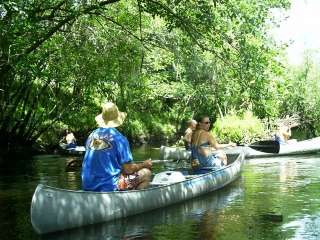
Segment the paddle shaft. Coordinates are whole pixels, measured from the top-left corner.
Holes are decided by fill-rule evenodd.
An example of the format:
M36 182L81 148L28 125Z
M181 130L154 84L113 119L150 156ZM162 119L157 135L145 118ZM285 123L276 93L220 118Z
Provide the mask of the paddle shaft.
M151 160L151 162L156 164L159 163L174 162L179 160L171 159L167 159L165 160ZM135 161L132 163L141 163L144 161Z

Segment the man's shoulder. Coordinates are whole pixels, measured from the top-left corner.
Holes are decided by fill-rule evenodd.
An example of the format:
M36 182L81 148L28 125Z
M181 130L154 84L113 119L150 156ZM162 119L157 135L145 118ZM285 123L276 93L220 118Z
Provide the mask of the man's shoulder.
M115 128L97 128L90 134L90 138L108 139L110 141L120 141L127 140L127 138Z
M112 149L112 146L124 145L128 145L128 141L126 137L125 137L118 131L114 128L98 128L94 130L93 130L91 134L89 136L87 140L87 146L93 147L91 146L93 146L97 149L104 149L108 148Z
M113 128L105 128L99 127L92 131L92 134L103 134L101 135L105 134L120 135L118 134L122 135L121 134L117 129Z

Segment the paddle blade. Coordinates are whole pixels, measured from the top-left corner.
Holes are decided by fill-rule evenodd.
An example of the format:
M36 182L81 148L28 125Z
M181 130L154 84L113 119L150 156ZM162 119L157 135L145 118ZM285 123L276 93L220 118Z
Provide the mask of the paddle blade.
M258 151L269 153L279 153L280 149L280 145L279 142L271 140L267 140L263 141L259 141L249 145L249 147L254 149Z

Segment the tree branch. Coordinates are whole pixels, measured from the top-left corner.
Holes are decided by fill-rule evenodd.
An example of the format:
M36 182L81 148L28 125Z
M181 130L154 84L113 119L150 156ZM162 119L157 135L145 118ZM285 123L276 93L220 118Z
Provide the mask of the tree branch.
M21 54L17 60L18 62L22 56L30 53L34 51L41 46L44 42L52 37L61 27L83 15L88 14L89 14L95 10L112 3L118 2L121 0L110 0L106 1L102 1L97 5L93 5L86 8L82 11L80 11L76 14L73 14L68 16L54 27L47 32L44 36L36 41L28 48L24 51L22 55Z
M136 39L142 44L142 39L137 36L130 31L122 25L113 19L104 15L99 15L102 16L104 19L105 17L105 20L109 21L115 24L120 27L120 28L131 36ZM151 51L151 50L147 48L147 50ZM104 27L103 24L102 27Z
M198 34L198 35L203 37L203 35L195 28L191 22L186 19L182 19L180 16L175 13L168 7L157 1L152 0L148 0L158 5L166 11L175 18L179 20L179 21L183 27L182 29L184 29L191 38L200 49L211 52L212 53L218 58L222 61L227 65L234 67L233 65L228 62L218 53L213 49L207 47L199 41L198 41L197 37L193 34L191 30L192 30Z

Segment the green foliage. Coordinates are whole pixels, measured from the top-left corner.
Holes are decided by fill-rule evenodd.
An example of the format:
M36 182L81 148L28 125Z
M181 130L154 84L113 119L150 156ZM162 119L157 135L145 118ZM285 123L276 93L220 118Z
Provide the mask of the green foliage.
M155 1L151 0L107 1L63 1L53 0L21 1L3 0L0 5L0 146L15 145L18 138L21 143L33 143L48 131L55 132L54 126L67 126L85 133L95 127L94 117L100 112L100 103L106 100L115 102L121 110L128 113L128 124L122 128L133 139L142 136L160 138L173 137L180 127L181 120L188 118L199 112L208 112L214 115L226 115L233 109L240 112L244 109L252 110L255 115L262 118L279 114L273 106L281 106L281 98L274 98L278 89L273 80L275 75L280 73L276 59L279 49L266 34L269 27L270 11L274 8L288 8L289 0L248 1L244 0L216 1Z
M280 106L280 110L283 116L296 114L300 116L302 125L301 123L300 129L304 129L307 133L308 137L318 136L320 132L320 125L318 120L320 119L320 86L319 82L320 74L320 65L315 62L311 52L306 51L304 61L300 66L292 66L287 69L288 72L285 79L279 80L278 84L279 102L281 102Z
M220 117L216 122L214 127L212 131L214 135L218 138L220 142L224 142L226 143L230 141L240 143L247 143L251 141L258 139L262 139L266 137L266 133L265 133L263 124L257 117L253 116L251 112L246 112L240 116L234 113L226 116L222 119Z
M175 127L166 120L167 119L164 114L162 119L157 116L150 115L142 116L138 114L134 114L129 116L125 123L123 127L123 131L126 135L130 139L135 143L144 142L142 141L151 140L162 141L168 138L173 138L175 132Z

